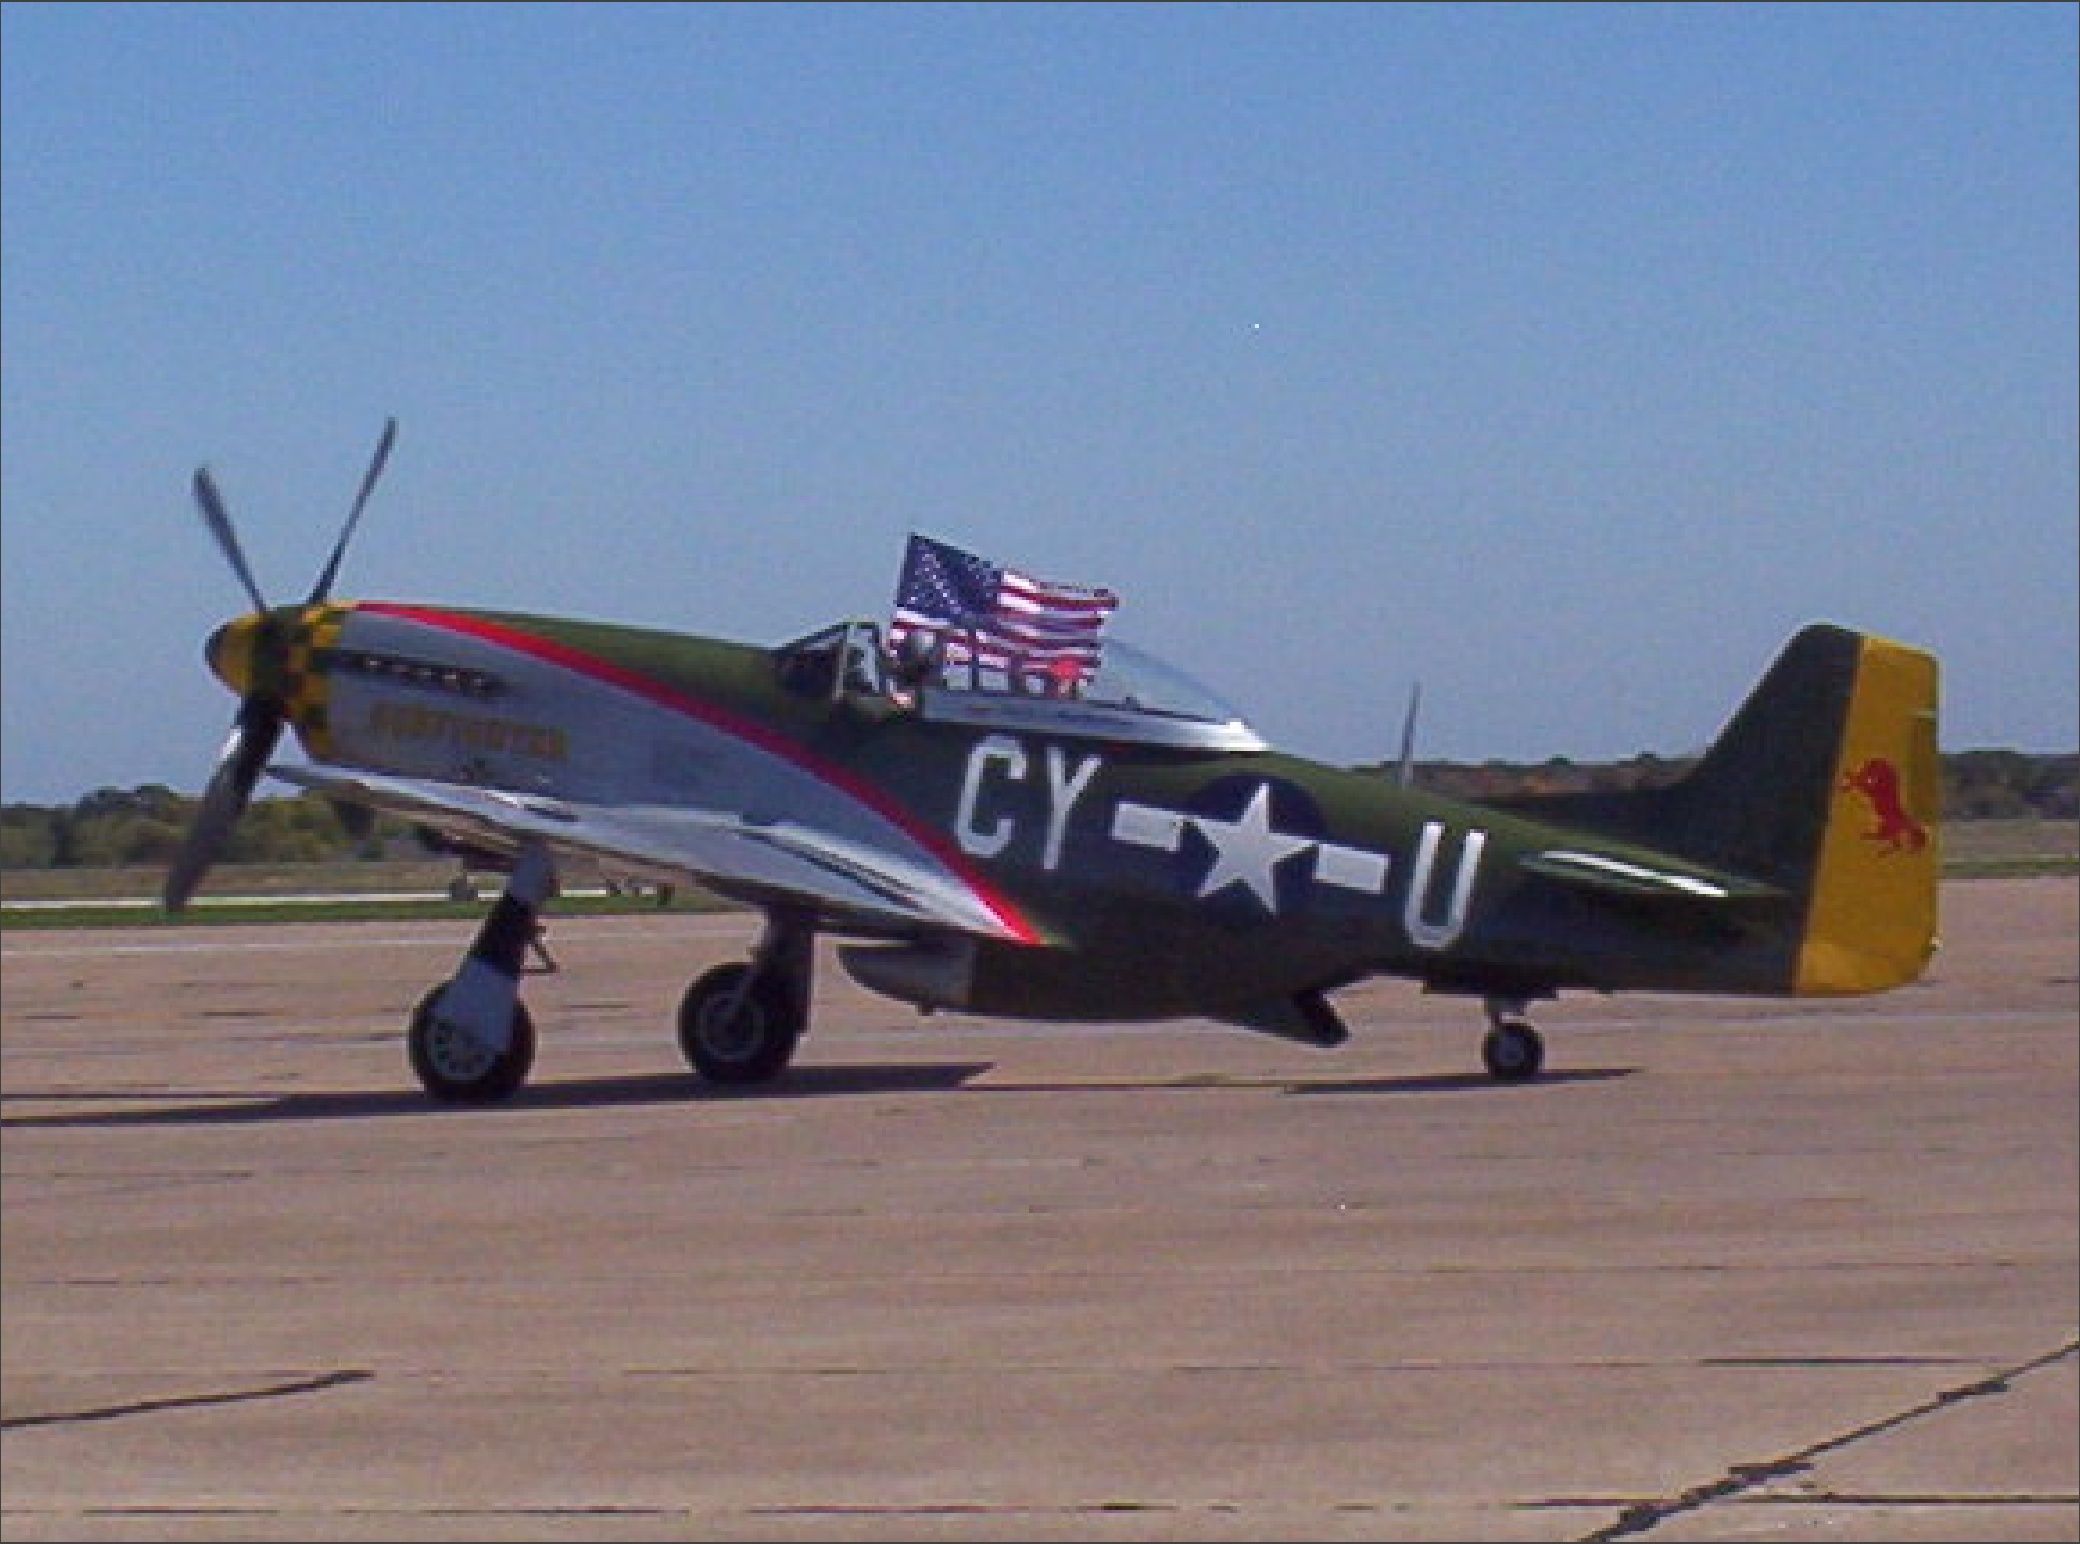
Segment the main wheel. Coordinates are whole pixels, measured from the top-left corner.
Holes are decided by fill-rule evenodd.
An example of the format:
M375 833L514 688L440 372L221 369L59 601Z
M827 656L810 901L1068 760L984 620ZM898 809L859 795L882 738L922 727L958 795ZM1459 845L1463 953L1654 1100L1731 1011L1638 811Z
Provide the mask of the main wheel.
M678 1033L681 1050L694 1070L707 1080L724 1086L766 1082L778 1076L789 1064L801 1032L800 1017L782 980L762 974L743 985L751 966L738 962L715 967L696 980L687 990L679 1010Z
M515 999L509 1044L503 1052L490 1052L459 1026L439 1017L436 1010L446 986L445 982L429 991L416 1007L407 1031L409 1059L415 1073L430 1096L447 1102L490 1103L506 1099L522 1086L531 1068L536 1048L536 1034L525 1005Z
M1482 1055L1485 1066L1491 1076L1502 1082L1522 1082L1534 1078L1542 1068L1544 1049L1542 1038L1533 1026L1523 1021L1510 1020L1497 1023L1482 1040Z

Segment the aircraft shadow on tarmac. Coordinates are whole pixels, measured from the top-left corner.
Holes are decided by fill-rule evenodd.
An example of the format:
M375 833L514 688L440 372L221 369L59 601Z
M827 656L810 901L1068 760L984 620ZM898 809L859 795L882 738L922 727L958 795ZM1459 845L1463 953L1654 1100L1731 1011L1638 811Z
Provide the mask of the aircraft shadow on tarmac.
M97 1103L150 1100L157 1108L0 1118L0 1128L27 1129L78 1127L170 1126L422 1116L454 1118L476 1111L489 1114L543 1110L780 1100L850 1095L954 1090L991 1069L991 1063L856 1065L792 1068L782 1079L754 1090L719 1089L701 1082L688 1072L611 1076L532 1084L506 1102L482 1106L435 1102L419 1089L292 1092L264 1095L235 1090L71 1092L61 1096L22 1096ZM164 1107L171 1101L212 1101Z
M1297 1095L1334 1094L1513 1093L1628 1077L1635 1068L1596 1068L1549 1072L1532 1084L1502 1085L1479 1074L1392 1076L1321 1080L1264 1075L1217 1075L1075 1080L975 1081L995 1069L988 1061L947 1063L796 1066L775 1082L753 1089L715 1089L684 1073L628 1075L536 1083L503 1105L483 1107L483 1113L759 1101L906 1093L1012 1093L1228 1092L1254 1090ZM150 1104L137 1108L0 1117L0 1127L17 1130L197 1126L396 1117L457 1117L472 1107L434 1102L418 1089L291 1092L258 1096L242 1090L77 1090L59 1094L16 1094L41 1103Z
M1293 1081L1286 1092L1302 1095L1335 1094L1478 1092L1492 1095L1533 1092L1558 1086L1614 1081L1635 1075L1637 1068L1584 1068L1568 1070L1545 1070L1534 1080L1518 1083L1500 1083L1485 1073L1443 1074Z
M1259 1090L1297 1096L1324 1094L1420 1094L1482 1092L1498 1095L1569 1084L1607 1081L1631 1076L1636 1068L1592 1068L1543 1073L1535 1082L1503 1084L1484 1074L1442 1074L1331 1078L1269 1074L1219 1074L1053 1080L996 1081L963 1091L997 1093L1048 1093L1177 1092Z

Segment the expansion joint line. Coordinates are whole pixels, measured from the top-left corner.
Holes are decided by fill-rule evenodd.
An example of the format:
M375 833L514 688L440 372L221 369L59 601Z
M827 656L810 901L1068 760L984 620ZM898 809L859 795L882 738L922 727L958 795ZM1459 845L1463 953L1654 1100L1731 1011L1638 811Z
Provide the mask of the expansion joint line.
M373 1371L348 1369L268 1387L207 1394L168 1397L77 1411L22 1416L0 1420L0 1431L121 1419L137 1415L307 1394L373 1379Z
M1599 1544L1643 1535L1667 1520L1804 1471L1819 1457L1907 1424L1969 1399L2007 1393L2014 1379L2080 1354L2080 1338L2056 1349L1957 1388L1946 1390L1918 1405L1819 1442L1774 1460L1734 1466L1722 1477L1684 1492L1672 1499L1642 1502L1626 1507L1612 1524L1584 1536L1577 1544Z

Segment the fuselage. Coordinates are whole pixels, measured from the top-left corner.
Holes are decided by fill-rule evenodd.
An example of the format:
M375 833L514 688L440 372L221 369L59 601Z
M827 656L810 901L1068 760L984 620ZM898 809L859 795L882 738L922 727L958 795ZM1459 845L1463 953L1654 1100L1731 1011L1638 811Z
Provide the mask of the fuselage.
M778 649L579 620L364 601L276 611L231 622L210 641L210 666L235 690L273 693L310 758L328 766L626 808L660 824L710 811L808 829L864 852L885 853L967 897L980 920L963 961L961 1007L1041 1017L1260 1016L1260 1008L1376 973L1401 974L1443 989L1533 997L1563 988L1680 987L1773 991L1782 972L1782 920L1764 913L1673 932L1656 916L1649 948L1623 906L1591 905L1521 869L1522 854L1582 849L1587 839L1518 814L1433 797L1380 776L1279 753L1210 719L1140 723L1113 710L1005 695L901 697L869 670L848 681L844 639L835 634L828 671L813 649ZM1633 850L1604 842L1599 862L1628 862Z

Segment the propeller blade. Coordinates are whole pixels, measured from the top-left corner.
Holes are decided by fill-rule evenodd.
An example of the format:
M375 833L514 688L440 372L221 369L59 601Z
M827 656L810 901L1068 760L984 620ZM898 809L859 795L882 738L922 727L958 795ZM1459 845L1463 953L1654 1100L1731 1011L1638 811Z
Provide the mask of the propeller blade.
M251 600L255 611L264 612L269 609L247 563L227 510L207 466L197 469L193 484L195 496L208 526Z
M251 696L244 702L207 786L198 811L168 872L162 899L168 912L181 912L224 848L277 742L284 720L279 705Z
M315 605L328 598L349 541L387 461L396 433L397 425L396 418L388 418L378 445L347 520L330 558L313 588L306 605Z
M288 642L281 634L281 619L272 615L250 570L223 500L206 465L195 472L194 493L208 526L262 619L252 639L251 677L231 733L225 743L194 818L167 873L162 899L169 913L182 910L225 848L278 742L288 714L279 696ZM389 457L398 426L394 417L388 419L341 534L306 603L314 606L328 597L350 539Z

